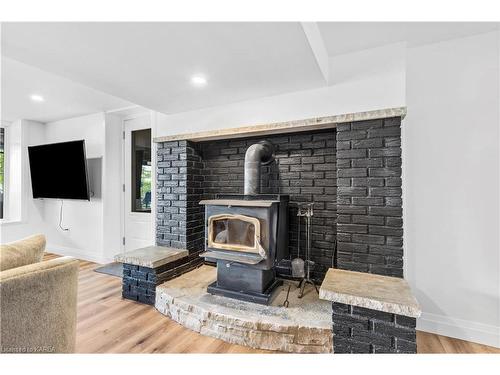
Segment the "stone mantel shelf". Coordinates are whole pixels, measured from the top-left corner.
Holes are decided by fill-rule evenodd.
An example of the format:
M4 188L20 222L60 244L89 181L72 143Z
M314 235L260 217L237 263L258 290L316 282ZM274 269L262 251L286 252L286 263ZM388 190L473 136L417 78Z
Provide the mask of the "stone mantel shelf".
M142 267L155 268L188 256L188 251L184 249L171 248L162 246L150 246L138 249L119 254L115 256L115 261L127 264L137 265Z
M319 292L320 299L391 313L415 318L421 316L421 310L408 284L404 279L359 272L350 271L330 268L326 275Z
M393 117L399 117L404 118L406 114L406 107L391 108L361 112L343 114L299 120L256 125L205 131L186 133L155 137L153 142L163 142L185 140L197 142L202 141L226 139L274 134L278 134L285 131L290 132L298 132L312 130L320 130L330 128L335 128L337 124L348 122L371 120Z

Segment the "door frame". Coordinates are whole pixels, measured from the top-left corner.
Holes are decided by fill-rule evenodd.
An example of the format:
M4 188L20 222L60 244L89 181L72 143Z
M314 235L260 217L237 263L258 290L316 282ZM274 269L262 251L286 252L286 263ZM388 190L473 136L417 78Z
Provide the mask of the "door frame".
M130 197L126 195L126 175L127 177L126 168L127 161L126 156L126 146L125 142L126 138L126 134L125 125L127 121L143 117L149 117L149 127L151 130L151 172L152 176L151 187L151 213L150 211L152 234L151 232L151 237L155 243L156 192L156 151L155 142L153 141L154 135L154 128L153 124L154 116L153 111L146 111L127 116L122 118L121 125L122 136L121 149L121 174L122 178L121 183L121 204L122 208L121 223L121 237L120 244L122 253L125 252L126 230L126 223L127 215L133 214L128 212L127 199L130 201ZM147 129L144 127L138 127L134 130ZM137 215L141 215L141 213L136 213Z

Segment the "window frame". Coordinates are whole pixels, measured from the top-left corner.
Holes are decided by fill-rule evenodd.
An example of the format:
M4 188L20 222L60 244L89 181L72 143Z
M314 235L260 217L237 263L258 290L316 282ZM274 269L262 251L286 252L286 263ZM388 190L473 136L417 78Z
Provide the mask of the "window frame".
M8 196L7 191L8 182L8 178L7 171L8 173L7 150L8 146L7 137L7 126L0 122L0 129L3 133L3 151L0 152L3 153L3 182L2 191L3 189L0 211L0 222L6 221L8 217L7 212L6 197Z
M131 172L130 191L131 209L131 213L152 213L152 192L153 169L153 159L152 134L152 128L145 128L143 129L130 130L130 146L131 166L130 164ZM144 131L149 131L150 142L149 161L151 169L151 183L150 200L150 204L148 209L138 209L136 203L137 186L136 185L136 160L135 135L141 132L146 132ZM141 173L142 176L142 170ZM140 196L140 190L139 193Z
M27 153L26 141L27 131L26 133L27 120L18 120L12 122L4 121L0 121L0 126L4 128L4 198L3 217L0 221L1 225L7 225L25 223L27 216L27 202L30 198L29 194L30 184L30 175L27 166Z

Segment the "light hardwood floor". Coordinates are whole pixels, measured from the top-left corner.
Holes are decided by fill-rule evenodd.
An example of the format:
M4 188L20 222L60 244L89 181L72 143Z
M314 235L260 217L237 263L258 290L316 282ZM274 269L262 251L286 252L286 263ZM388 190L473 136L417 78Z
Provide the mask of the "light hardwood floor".
M119 278L98 273L93 270L100 265L85 261L80 261L78 300L78 312L76 349L77 353L272 353L270 352L227 343L221 340L203 336L182 326L159 313L153 307L121 298L121 282ZM442 336L423 332L417 332L418 353L500 353L500 349ZM59 255L46 253L44 260L55 258Z

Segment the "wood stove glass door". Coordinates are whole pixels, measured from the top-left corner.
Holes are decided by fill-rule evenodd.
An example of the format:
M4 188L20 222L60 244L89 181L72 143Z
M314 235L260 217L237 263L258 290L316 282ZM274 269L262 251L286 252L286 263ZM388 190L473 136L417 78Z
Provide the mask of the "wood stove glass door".
M208 225L208 243L209 247L219 249L237 251L241 252L256 253L265 256L265 252L260 243L260 221L256 218L242 215L224 214L209 216Z

